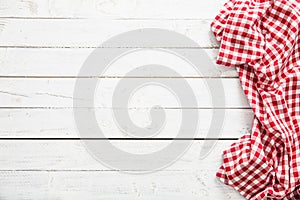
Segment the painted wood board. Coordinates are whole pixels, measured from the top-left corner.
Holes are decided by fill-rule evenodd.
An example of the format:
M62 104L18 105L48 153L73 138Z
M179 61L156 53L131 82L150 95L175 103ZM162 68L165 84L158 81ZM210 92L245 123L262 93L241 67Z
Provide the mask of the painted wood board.
M199 166L198 170L192 171L162 171L157 173L140 175L124 174L125 173L102 171L0 171L0 179L1 199L64 199L77 200L85 199L89 200L96 199L111 200L118 199L122 200L135 199L155 200L178 199L184 199L195 200L199 199L208 200L214 199L223 200L239 200L243 199L238 193L231 188L220 183L214 176L215 172L213 167L209 169Z
M146 0L117 0L113 1L95 0L50 0L52 1L44 0L2 0L0 3L1 12L0 17L22 17L67 18L90 18L92 17L113 19L120 18L159 19L179 19L212 18L222 6L225 1L223 0L216 0L204 1L190 0L186 1L182 0L152 0L151 2Z
M239 80L235 78L216 79L212 78L203 79L195 78L184 79L178 78L142 78L138 79L132 78L127 78L125 83L122 85L124 90L130 90L130 84L146 83L150 84L133 92L132 97L128 103L128 108L148 108L157 105L167 108L193 107L206 108L249 108L249 105L243 93ZM73 107L73 93L76 79L72 78L65 79L63 78L0 78L0 91L1 107ZM122 79L118 78L107 78L103 79L98 79L99 83L95 93L95 103L93 107L115 107L112 103L112 98L116 88ZM175 95L166 87L153 84L162 82L165 81L166 86L179 88L183 81L186 81L194 95L197 105L185 105L181 106ZM209 88L215 86L217 82L223 85L224 91L224 97L221 92L214 92L222 88ZM224 101L220 100L217 105L212 103L212 98L224 98ZM183 90L181 95L190 95L187 90ZM90 99L82 99L82 101L90 101Z
M50 76L51 77L74 77L79 76L79 71L87 58L95 50L92 48L12 48L0 48L0 76L11 77L11 76L32 77ZM139 52L133 52L119 59L110 65L111 70L106 70L103 76L117 77L128 77L127 72L138 67L139 66L147 64L159 64L167 66L177 72L182 77L238 77L234 67L226 67L214 64L217 56L218 49L190 49L188 48L180 50L186 54L190 54L192 52L207 53L209 62L213 65L205 66L199 66L198 70L200 74L196 72L194 68L178 57L162 52L150 49L143 49ZM143 70L140 76L149 77L155 76L154 75L153 71ZM162 77L167 77L172 75L166 73L159 76ZM99 61L103 61L104 57L99 57ZM88 76L96 76L92 73L89 73Z
M0 20L0 47L30 47L37 48L41 47L46 48L53 48L57 47L62 48L77 48L88 47L92 48L99 47L115 47L140 48L144 47L153 48L157 47L176 48L188 47L193 48L199 47L204 48L217 48L219 45L210 31L210 27L211 19L187 20L116 20L94 19L14 19L9 19L5 18ZM156 39L157 45L150 44L150 40L144 40L146 39L137 40L135 36L131 39L127 38L124 41L110 44L100 45L107 40L122 33L143 28L149 28L164 29L178 33L179 33L195 41L198 44L194 45L186 44L186 42L170 40L167 36L161 40L166 44L161 45ZM150 37L146 35L145 38ZM146 31L141 31L142 33Z
M75 123L73 109L44 109L35 108L31 109L0 109L0 138L79 138L80 136ZM251 109L226 109L220 112L225 112L225 118L221 119L222 115L217 115L213 117L213 109L198 109L199 114L198 127L194 137L198 138L213 137L208 135L212 120L218 121L223 124L222 127L213 130L215 134L222 138L237 138L242 135L250 133L253 119L253 113ZM90 109L90 112L95 112L97 117L99 127L107 138L129 138L136 137L139 135L131 135L136 132L130 127L125 127L126 129L120 129L113 116L113 110L109 108L100 108L98 109ZM166 114L166 121L160 133L152 136L154 138L176 138L180 129L180 126L182 118L182 109L164 109ZM128 109L130 118L137 127L146 127L150 124L152 120L149 113L150 109L137 109ZM184 127L183 131L187 134L193 130L190 127ZM187 109L186 112L194 112L194 110ZM159 125L154 124L154 128Z
M36 140L32 139L28 140L0 140L0 170L46 170L50 171L63 170L103 170L114 171L121 168L117 168L128 161L121 156L112 156L108 159L98 160L85 148L83 141L77 140ZM178 171L209 169L216 171L221 163L223 150L228 149L235 140L221 141L214 141L216 145L212 148L209 146L204 146L205 141L193 140L195 141L186 141L191 145L182 156L172 156L173 164L164 166L163 170L180 170ZM123 151L130 153L134 155L151 154L160 150L170 145L173 141L169 140L113 140L109 141L105 140L94 140L95 144L99 144L99 149L105 151L107 150L100 147L107 142L109 142L117 148ZM148 168L136 162L136 166L122 167L122 170L129 171L135 170L147 172ZM169 161L170 154L167 158L166 156L159 157L154 162ZM208 150L212 151L205 157L200 157L200 153ZM178 141L185 144L185 141Z

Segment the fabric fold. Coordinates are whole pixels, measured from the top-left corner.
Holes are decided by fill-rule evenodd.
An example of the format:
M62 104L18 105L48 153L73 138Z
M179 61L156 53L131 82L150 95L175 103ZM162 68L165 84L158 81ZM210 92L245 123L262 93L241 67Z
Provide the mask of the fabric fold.
M300 55L299 46L300 40L299 36L300 16L299 2L295 0L266 0L262 1L246 0L229 0L224 6L211 25L212 32L220 43L220 48L217 58L217 64L236 67L243 90L254 113L253 127L251 133L242 137L229 148L223 152L223 163L216 175L224 183L233 187L248 199L300 199L299 193L300 153L300 132L299 128L300 120Z

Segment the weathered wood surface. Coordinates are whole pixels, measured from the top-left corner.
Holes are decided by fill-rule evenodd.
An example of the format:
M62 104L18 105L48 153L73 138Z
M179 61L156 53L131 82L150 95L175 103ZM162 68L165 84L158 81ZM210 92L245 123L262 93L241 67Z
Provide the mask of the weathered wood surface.
M189 20L115 20L93 19L55 19L11 19L4 18L6 19L0 19L0 28L1 32L0 47L31 47L35 48L44 47L52 48L56 47L63 48L77 48L88 47L92 48L99 47L125 47L129 48L140 47L155 47L178 48L182 47L187 48L194 48L199 46L203 48L215 48L219 46L217 41L215 40L210 31L210 27L211 19ZM162 45L155 45L147 44L147 41L146 41L132 45L134 39L130 40L125 40L121 43L117 43L109 45L103 46L101 44L112 37L129 31L144 28L155 28L164 29L177 32L186 36L198 43L197 45L188 46L184 43L172 44L175 41L170 41L168 46Z
M219 43L212 36L209 26L213 18L224 4L223 0L65 0L1 0L0 5L0 199L149 199L154 200L177 199L231 199L235 200L243 199L236 191L218 182L215 177L215 173L221 163L223 150L227 148L241 136L250 133L253 114L245 98L234 67L215 66ZM94 158L84 147L76 128L73 117L73 92L76 79L81 76L78 72L90 53L98 46L105 49L124 48L129 50L139 47L144 51L128 54L112 64L110 69L103 74L87 74L84 78L97 78L102 82L95 95L96 104L89 111L95 111L99 125L105 134L116 147L132 153L149 153L163 148L173 140L168 140L176 137L182 110L199 111L199 126L190 149L172 165L155 173L135 175L131 173L144 172L143 168L136 170L128 169L122 172L105 166ZM184 78L192 88L197 99L198 106L194 107L182 106L166 88L150 87L142 88L133 95L128 106L120 108L113 107L111 100L115 86L124 78L133 81L141 78L145 81L165 79L175 82ZM143 28L160 28L180 33L194 40L199 45L149 45L141 43L134 45L129 41L106 46L100 45L114 36L128 31ZM128 109L131 119L136 125L144 127L152 121L148 110L154 105L160 105L165 111L167 121L161 134L142 140L137 140L119 130L112 116L113 109ZM190 65L172 54L157 52L156 47L178 50L182 52L205 51L212 65L210 70L202 70L200 75L193 70ZM223 126L217 130L222 140L217 142L212 151L206 158L200 159L200 152L205 147L202 139L206 138L214 110L224 111L225 117ZM163 64L175 70L180 76L165 74L156 75L153 71L143 71L139 77L130 77L125 73L143 64ZM224 106L213 105L206 82L213 84L222 81L225 93ZM114 162L124 162L121 157ZM100 143L108 140L94 140ZM213 120L221 120L219 115ZM187 126L184 131L191 131Z
M23 77L79 77L79 71L89 54L93 52L94 48L14 48L0 48L0 76L10 77L14 76ZM105 72L102 76L111 77L127 77L126 72L133 69L140 64L144 65L147 63L151 64L155 63L164 64L179 73L181 77L220 77L225 78L227 77L236 78L237 74L234 67L226 67L217 65L211 66L199 66L200 75L189 65L187 63L175 56L149 49L129 54L125 57L123 57L111 65L112 69ZM208 56L210 62L214 65L218 50L216 49L188 49L181 49L181 51L186 53L204 51ZM144 70L141 76L148 77L154 76L152 71L148 71ZM169 74L161 74L160 77L167 77L172 76ZM93 73L90 73L89 76L98 76ZM104 58L99 57L99 61L103 60ZM204 70L209 68L212 70Z
M39 18L99 18L114 19L118 18L125 19L173 19L193 19L210 18L214 17L217 12L225 1L223 0L211 0L207 1L201 0L176 1L172 0L154 0L150 1L146 0L115 0L111 1L101 0L49 0L2 0L0 3L0 17L16 17Z
M0 89L1 107L73 107L73 95L76 78L0 78ZM196 99L198 108L249 108L249 105L243 93L240 82L237 78L228 78L224 79L206 78L202 79L196 78L188 78L184 80L188 83L194 94ZM148 108L157 105L167 108L181 107L172 93L166 88L154 85L150 85L136 91L129 103L128 107L137 108ZM112 99L114 91L120 80L120 78L106 78L102 79L98 79L99 83L95 93L95 107L112 107ZM207 83L213 86L217 82L221 81L224 89L224 100L217 105L213 105L211 93L212 88L208 88ZM161 80L167 81L169 85L180 86L181 78L161 78ZM142 82L159 82L159 78L143 78ZM140 83L142 79L127 78L128 82L133 83L138 80ZM221 94L215 94L215 97L222 98ZM182 91L184 94L189 95L188 91ZM83 99L88 101L91 99Z
M78 199L84 199L91 200L95 199L112 200L118 199L121 200L136 199L155 200L178 199L199 200L197 199L206 200L216 199L221 200L226 199L235 200L239 200L243 199L236 191L220 183L214 178L215 168L205 168L198 167L198 170L192 171L177 171L173 172L167 171L144 175L138 175L126 174L118 172L80 171L0 171L0 186L2 199L65 199L69 200Z
M0 170L68 170L100 170L104 171L119 170L107 166L104 160L100 162L86 149L82 141L66 139L62 140L38 140L33 138L28 140L18 140L12 139L0 141ZM203 146L205 141L199 141L190 141L191 145L182 157L178 157L175 163L163 169L162 171L176 170L183 171L207 169L208 170L216 170L221 163L222 157L222 152L225 148L229 148L231 143L236 140L230 141L216 141L216 145L212 149L211 153L206 158L200 158L200 153L202 149L211 147ZM111 140L110 143L121 150L135 154L147 154L155 152L172 143L172 140ZM122 163L127 162L122 157L115 159L113 156L112 161L115 163ZM107 142L102 140L95 140L94 142L98 144L100 149L102 143ZM137 170L146 172L144 166L140 165ZM215 178L213 174L209 179L213 180ZM158 159L167 159L165 156ZM133 169L124 169L129 171ZM178 141L182 143L186 141Z
M31 109L0 109L0 138L79 138L80 136L76 128L72 109L44 109L35 108ZM214 120L223 121L223 126L218 129L214 129L215 132L219 133L221 138L237 138L242 135L250 133L253 116L252 110L248 109L224 109L225 117L224 121L217 115ZM96 109L90 109L90 112L95 112L97 117L99 126L107 138L131 138L130 134L122 132L116 125L112 115L112 109L108 108L100 108ZM181 115L182 109L164 109L166 114L166 123L161 133L153 137L158 138L175 138L178 132L181 119ZM195 135L196 138L201 138L210 137L208 134L209 129L212 119L213 109L199 109L199 125ZM139 109L129 109L128 111L133 122L138 126L143 127L151 122L151 118L149 116L149 109L137 108ZM188 133L191 129L189 127L185 127L184 132ZM126 129L129 133L133 131L130 128Z

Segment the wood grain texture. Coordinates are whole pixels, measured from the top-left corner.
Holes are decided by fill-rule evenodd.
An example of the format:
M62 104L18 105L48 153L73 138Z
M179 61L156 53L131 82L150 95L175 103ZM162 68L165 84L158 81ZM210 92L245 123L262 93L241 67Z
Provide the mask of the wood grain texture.
M159 19L183 19L212 18L217 12L225 1L223 0L197 1L199 0L178 1L170 0L152 0L151 2L147 0L116 0L112 1L100 0L49 0L2 0L0 3L0 17L23 17L66 18L90 18L92 17L112 19L120 18Z
M0 89L1 107L73 107L73 96L74 86L76 79L72 78L65 79L59 78L50 78L52 79L42 78L38 79L34 78L2 78L0 81ZM234 78L222 79L223 80L211 78L206 79L192 78L185 79L193 91L199 108L249 108L249 105L244 95L238 79ZM127 107L138 108L148 108L157 105L167 108L182 108L172 93L166 89L166 88L154 85L150 85L134 92ZM114 89L118 84L120 80L119 78L107 78L103 79L99 79L100 82L95 93L95 103L94 107L112 107L112 100ZM223 86L225 99L219 103L224 105L213 105L209 88L206 83L213 85L221 80ZM168 83L179 86L181 82L181 78L174 78L170 79L167 79ZM142 82L152 82L159 81L159 79L144 78ZM134 83L138 79L130 78L126 78L128 82ZM90 99L82 99L88 101Z
M73 113L73 109L0 109L0 138L76 138L80 137L75 125ZM221 138L237 138L245 134L250 134L253 116L252 110L248 109L227 109L222 112L225 112L225 117L222 128L213 131L218 132ZM107 138L131 138L133 130L130 127L126 128L126 132L120 130L113 117L112 109L106 108L98 109L91 109L90 112L94 111L96 114L99 126ZM153 136L155 138L172 138L176 137L180 127L182 109L165 109L166 117L166 122L161 133ZM221 117L217 116L213 119L212 116L214 109L199 109L199 123L195 138L202 138L209 137L208 133L212 120L216 120L222 121ZM140 127L144 127L152 122L149 116L149 109L129 109L128 111L133 122ZM188 132L192 131L190 127L185 127L184 132L188 133Z
M107 166L106 160L99 161L88 151L80 140L32 140L0 140L0 170L83 170L104 170L113 171L116 169ZM221 163L223 150L230 147L230 144L234 141L217 141L210 154L204 158L200 158L200 153L203 148L211 148L203 145L205 141L191 141L191 146L181 157L175 158L175 162L171 165L163 169L163 171L168 170L176 170L176 171L209 169L216 170ZM112 140L110 143L121 150L133 154L147 154L155 152L169 145L173 141L163 140ZM112 156L109 161L118 164L127 162L127 160L121 157L116 158ZM92 142L99 144L99 148L107 141L101 140L96 140ZM147 170L145 167L137 163L138 171L143 171ZM161 157L159 161L169 158L166 157ZM134 170L131 168L125 168L122 170Z
M187 195L190 199L209 199L213 198L222 199L240 199L241 197L233 190L219 183L215 177L215 172L220 165L222 150L230 145L231 141L219 141L211 153L205 159L199 159L199 154L203 146L204 141L193 141L192 145L188 151L172 165L161 171L155 173L145 174L142 168L138 171L134 171L128 170L121 172L108 168L93 158L86 150L80 141L67 140L61 141L51 141L47 140L43 141L27 140L29 141L11 140L0 141L0 177L1 199L38 199L42 198L73 199L80 199L84 196L88 199L129 199L127 198L151 199L180 198ZM157 150L166 145L170 141L112 141L112 143L123 150L133 153L148 153ZM125 162L120 157L115 162Z
M223 0L65 0L0 0L0 199L105 199L110 200L117 199L162 200L171 199L238 200L242 198L236 191L218 182L215 177L215 173L221 163L223 150L227 148L242 135L250 133L253 114L242 91L235 68L215 65L219 44L212 35L210 29L210 23L225 2ZM92 73L80 78L88 79L97 77L101 83L95 95L96 103L88 110L95 111L99 125L110 140L103 139L93 140L101 147L104 142L110 142L119 149L135 154L155 152L167 146L176 137L182 111L199 111L199 125L196 136L198 140L188 139L192 144L182 157L178 157L175 163L155 173L146 174L143 167L136 169L129 168L123 171L109 168L94 158L83 145L74 123L72 106L74 85L80 68L91 52L98 46L105 50L141 48L141 53L133 53L114 62L109 70L99 75ZM138 80L151 81L167 79L171 82L186 80L193 90L198 103L196 107L182 106L166 88L146 87L136 91L130 100L128 106L120 108L114 107L111 100L115 87L123 78L134 83ZM129 40L105 46L101 44L114 36L128 31L143 28L161 28L180 33L197 42L199 46L182 44L150 45L139 43L133 45ZM145 127L151 122L150 109L153 105L160 105L165 111L167 121L161 134L141 140L134 139L132 135L120 130L113 119L112 111L116 109L127 109L133 122L140 127ZM178 57L159 53L155 50L160 47L185 53L205 51L211 63L208 70L202 70L200 75ZM204 159L200 159L200 152L210 147L204 145L207 141L201 139L208 137L207 132L212 120L221 120L221 116L212 119L212 113L216 110L226 113L223 126L216 130L224 140L210 140L217 142L210 154ZM164 74L157 75L152 71L145 70L137 77L129 77L127 72L143 64L162 64L168 66L178 72L179 76ZM220 80L223 84L225 95L223 106L213 105L206 83L213 85ZM110 157L116 163L127 162L123 157ZM185 132L192 131L186 126Z
M238 193L231 188L222 184L214 178L215 168L203 168L199 165L198 170L192 171L178 171L172 172L168 171L164 171L156 173L143 175L130 175L118 172L80 171L18 171L0 172L0 179L1 199L56 199L79 200L84 199L91 200L95 199L108 200L126 200L130 199L161 200L171 199L206 200L216 199L221 200L239 200L243 199Z
M14 76L27 77L39 77L43 76L60 77L77 77L80 69L85 61L94 49L90 48L39 48L0 48L0 76L10 77ZM210 66L198 66L203 76L201 76L186 63L178 57L150 49L146 49L133 53L127 55L110 65L115 70L107 70L104 75L114 77L112 76L127 77L126 73L140 65L158 63L163 64L176 71L183 77L238 77L234 67L226 67L218 65L214 66L218 51L217 49L182 49L181 51L186 53L204 51L208 55L209 61L213 64ZM151 71L144 70L141 76L148 77L154 76ZM160 77L167 77L171 74L161 74ZM99 57L99 61L103 61L104 57ZM94 76L96 75L90 72L89 76ZM204 67L211 69L209 70L204 70Z
M156 47L179 48L183 47L188 48L194 48L199 46L203 48L215 48L219 46L218 43L212 35L210 28L211 19L189 20L115 20L93 19L59 19L55 20L51 19L6 19L0 19L1 34L0 41L0 47L35 47L33 48L44 47L76 48L87 47L93 48L100 47L125 47L129 48L144 47ZM156 28L170 30L184 35L195 41L198 45L188 45L184 43L174 44L174 41L170 41L168 45L160 45L142 44L148 42L138 42L134 45L132 45L134 38L125 40L121 43L117 43L105 46L101 44L105 41L119 34L130 31L145 28Z

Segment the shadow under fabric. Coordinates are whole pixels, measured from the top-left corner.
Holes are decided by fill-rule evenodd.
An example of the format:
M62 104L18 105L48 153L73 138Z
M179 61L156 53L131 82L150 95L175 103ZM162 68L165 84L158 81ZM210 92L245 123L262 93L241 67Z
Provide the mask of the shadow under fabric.
M230 67L236 67L243 90L254 113L253 127L251 133L243 136L223 152L223 163L216 174L220 181L235 188L247 199L255 200L266 199L273 199L300 200L300 184L299 180L300 174L300 94L300 30L300 2L296 0L229 0L225 4L212 23L211 28L220 45L216 63L222 65Z

